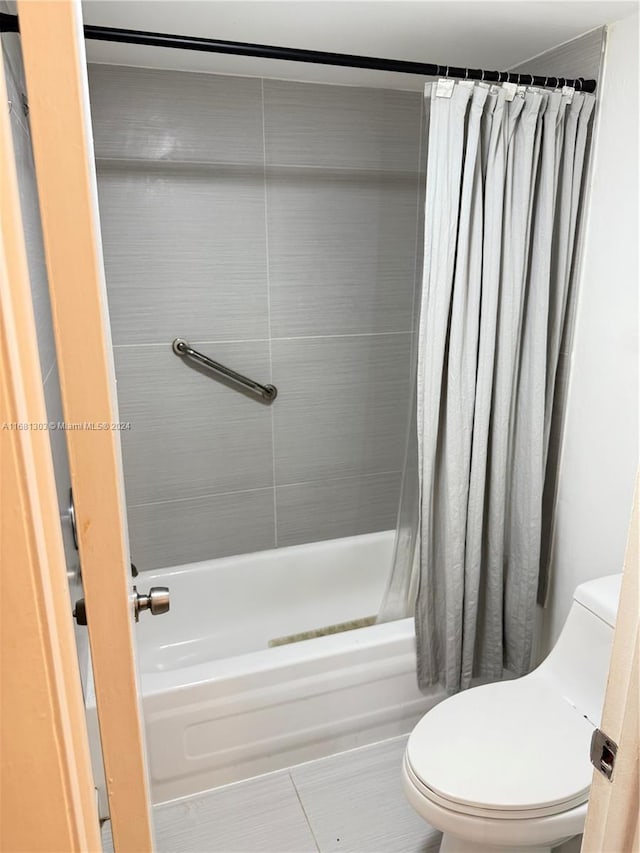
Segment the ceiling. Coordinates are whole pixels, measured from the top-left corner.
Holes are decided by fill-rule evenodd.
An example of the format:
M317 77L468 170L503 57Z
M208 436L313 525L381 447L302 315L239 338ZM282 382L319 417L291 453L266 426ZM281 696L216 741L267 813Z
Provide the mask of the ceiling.
M433 0L389 0L385 2L365 0L290 0L281 3L268 0L150 0L83 0L84 23L273 45L498 70L507 69L590 30L638 12L638 2L611 0L588 2L581 0L490 0ZM275 60L234 57L188 51L87 41L88 61L359 85L420 89L423 82L420 77L376 71L319 66Z

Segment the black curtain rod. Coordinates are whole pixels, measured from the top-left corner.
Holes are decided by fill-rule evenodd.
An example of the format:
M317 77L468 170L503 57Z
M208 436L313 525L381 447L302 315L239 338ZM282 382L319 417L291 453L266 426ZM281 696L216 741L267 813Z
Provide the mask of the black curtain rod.
M486 71L400 60L393 60L370 57L220 40L107 27L84 25L84 35L86 39L227 54L337 66L370 69L419 75L465 79L499 83L504 82L555 88L566 85L585 92L595 92L597 83L594 79L549 77L503 71ZM19 32L18 16L0 12L0 32Z

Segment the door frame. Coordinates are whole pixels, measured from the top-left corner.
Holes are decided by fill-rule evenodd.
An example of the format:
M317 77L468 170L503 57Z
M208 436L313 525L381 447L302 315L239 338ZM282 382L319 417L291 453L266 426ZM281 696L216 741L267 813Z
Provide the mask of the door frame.
M74 499L78 541L96 700L114 847L118 853L142 853L153 849L149 788L134 648L132 592L120 446L114 372L101 243L81 7L79 0L18 0L18 11L29 104L29 113L64 417L69 428L65 431Z
M6 109L0 109L0 330L0 491L0 557L2 593L0 597L2 713L0 827L0 849L16 851L53 850L98 851L102 849L76 646L71 619L67 577L49 437L45 430L18 429L16 425L43 424L47 421L9 115ZM0 105L8 103L4 69L0 61ZM34 818L26 819L25 806Z

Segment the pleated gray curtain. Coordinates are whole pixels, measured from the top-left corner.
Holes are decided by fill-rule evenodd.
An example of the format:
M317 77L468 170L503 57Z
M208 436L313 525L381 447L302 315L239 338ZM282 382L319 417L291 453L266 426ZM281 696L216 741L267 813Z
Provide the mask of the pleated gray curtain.
M588 125L595 101L591 95L448 81L425 87L430 113L425 216L424 261L417 361L416 403L419 499L413 543L398 531L395 565L389 589L406 593L405 606L414 598L418 652L418 680L423 689L440 682L450 694L470 686L473 678L499 680L505 668L519 676L530 668L539 569L543 487L555 378L569 286ZM400 595L387 596L381 616L400 609Z

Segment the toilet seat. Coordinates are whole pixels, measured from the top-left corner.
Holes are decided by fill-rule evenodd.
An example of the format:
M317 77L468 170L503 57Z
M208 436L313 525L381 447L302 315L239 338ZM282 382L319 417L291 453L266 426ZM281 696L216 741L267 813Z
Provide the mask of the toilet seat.
M405 755L402 772L403 788L409 802L424 820L444 833L444 838L456 838L454 849L461 847L460 838L468 846L463 849L486 851L486 847L493 845L502 853L511 853L521 849L531 850L539 848L547 853L573 836L580 834L583 830L588 806L587 801L571 809L547 816L512 819L505 818L503 812L496 816L485 817L458 812L439 805L419 790L414 777L408 767L408 763Z
M412 783L425 798L447 810L471 816L510 820L549 816L570 810L586 802L589 794L592 772L589 756L589 745L593 727L545 677L534 673L521 679L482 686L450 697L431 710L417 725L408 740L405 766Z
M431 803L451 811L465 816L496 820L522 820L553 816L563 813L587 802L588 795L576 797L569 801L541 808L535 808L519 810L503 810L485 806L462 804L440 796L426 785L417 776L405 753L404 764L404 770L408 779L420 794Z

